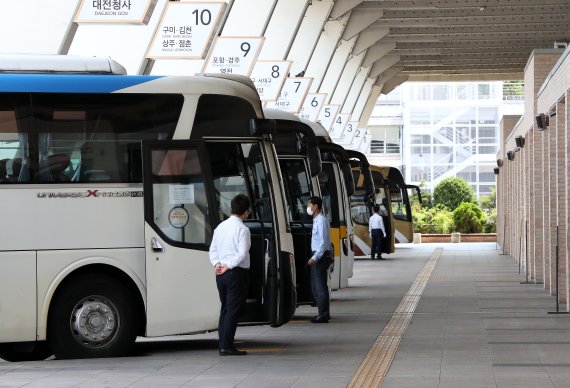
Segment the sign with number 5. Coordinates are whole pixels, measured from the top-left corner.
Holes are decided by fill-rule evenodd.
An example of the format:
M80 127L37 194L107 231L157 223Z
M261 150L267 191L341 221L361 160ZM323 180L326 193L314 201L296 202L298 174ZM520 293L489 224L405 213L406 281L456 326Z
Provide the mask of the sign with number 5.
M327 95L326 93L309 93L306 97L303 104L298 117L311 121L316 121L323 104Z
M317 121L319 121L324 128L329 132L335 119L340 109L340 105L323 105Z
M218 37L205 62L203 70L204 73L213 73L232 74L250 76L255 62L258 56L265 38L263 37Z

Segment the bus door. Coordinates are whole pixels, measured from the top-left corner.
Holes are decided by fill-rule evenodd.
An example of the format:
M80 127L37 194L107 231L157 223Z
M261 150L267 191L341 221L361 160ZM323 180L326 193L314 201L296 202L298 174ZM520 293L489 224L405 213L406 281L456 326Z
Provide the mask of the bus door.
M147 302L147 336L153 336L190 333L216 328L220 305L212 266L208 255L215 219L212 210L215 204L209 161L203 144L198 141L161 141L145 143L144 148L144 168L145 235Z
M390 184L389 188L391 212L393 221L394 239L394 243L410 243L413 239L413 225L411 211L407 189L397 184Z
M239 319L241 324L253 324L264 323L276 325L282 324L279 309L280 295L287 293L284 287L293 287L284 280L280 282L280 270L286 270L288 266L282 265L278 262L280 247L277 231L275 196L270 187L270 178L263 148L263 143L255 140L243 141L206 141L211 166L215 200L214 215L216 224L230 217L231 213L231 201L234 196L241 193L246 194L252 202L249 218L243 222L250 230L251 239L249 281L249 286L245 309Z
M350 198L351 216L354 223L354 242L355 256L370 255L371 239L369 233L369 218L373 213L372 208L375 203L374 195L375 193L375 188L372 175L369 164L365 155L357 151L347 150L347 153L351 159L353 177L356 188L354 193Z
M313 303L313 298L311 288L309 267L307 266L307 262L311 255L312 216L308 215L306 211L307 204L311 196L316 195L312 187L307 164L305 158L284 157L280 157L279 161L284 185L291 230L293 237L296 273L297 304L309 304Z

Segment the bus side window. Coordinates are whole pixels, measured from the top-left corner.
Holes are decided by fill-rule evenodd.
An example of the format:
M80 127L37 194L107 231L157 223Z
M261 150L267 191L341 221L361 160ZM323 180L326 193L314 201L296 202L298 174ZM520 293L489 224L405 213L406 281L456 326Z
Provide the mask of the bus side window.
M27 132L29 128L29 95L20 93L3 93L0 97L0 183L28 183L30 179L29 169L30 165L29 160L29 151L28 136Z

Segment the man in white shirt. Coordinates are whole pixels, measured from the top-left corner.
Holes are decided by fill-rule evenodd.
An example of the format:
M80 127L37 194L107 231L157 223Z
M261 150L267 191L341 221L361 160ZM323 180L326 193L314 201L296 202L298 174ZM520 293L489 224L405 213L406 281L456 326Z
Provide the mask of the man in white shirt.
M369 220L369 232L372 239L371 250L371 257L373 261L375 258L375 254L377 255L378 259L383 260L382 253L382 241L386 236L385 228L382 216L379 214L380 210L379 205L374 205L373 209L374 213Z
M231 200L231 217L219 224L214 232L209 252L211 262L215 269L216 282L221 302L221 308L218 328L219 340L219 351L221 356L232 355L245 355L246 353L235 348L234 339L240 312L246 300L248 288L248 272L250 265L249 251L251 246L250 231L242 222L249 217L250 200L245 194L239 194Z
M330 224L328 218L322 214L322 199L319 197L311 197L307 205L307 213L313 217L313 221L311 241L311 247L312 255L307 264L310 268L311 284L312 292L318 308L318 315L313 318L310 322L317 323L327 323L330 318L330 299L327 281L328 275L327 271L332 261L331 254Z

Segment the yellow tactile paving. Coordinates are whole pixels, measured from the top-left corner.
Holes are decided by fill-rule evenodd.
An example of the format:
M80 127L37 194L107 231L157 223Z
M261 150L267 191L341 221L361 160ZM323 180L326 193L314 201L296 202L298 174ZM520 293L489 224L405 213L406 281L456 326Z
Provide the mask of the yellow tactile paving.
M413 315L433 270L437 262L443 251L443 248L436 248L418 276L396 309L391 319L381 332L349 384L349 388L366 387L381 387L383 380L387 373L403 336L412 319Z

